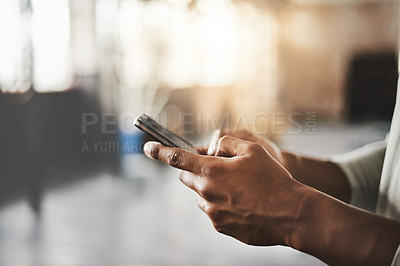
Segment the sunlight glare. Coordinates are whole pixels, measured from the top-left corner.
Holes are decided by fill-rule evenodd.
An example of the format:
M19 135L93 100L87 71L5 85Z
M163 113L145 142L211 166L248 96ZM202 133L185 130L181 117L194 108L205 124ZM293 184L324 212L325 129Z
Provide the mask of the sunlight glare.
M71 85L73 78L69 44L70 38L70 27L69 4L69 0L32 0L32 40L34 55L34 73L33 80L35 89L39 92L61 91L67 89Z

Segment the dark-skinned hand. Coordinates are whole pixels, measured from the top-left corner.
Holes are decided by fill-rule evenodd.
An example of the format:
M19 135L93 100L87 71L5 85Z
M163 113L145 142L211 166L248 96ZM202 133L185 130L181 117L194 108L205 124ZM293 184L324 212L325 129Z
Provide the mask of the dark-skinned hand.
M194 154L178 148L164 146L157 142L147 142L144 149L145 154L151 158L159 160L182 170L179 178L185 185L192 189L200 196L198 202L200 208L207 214L217 231L235 238L245 243L253 245L290 245L290 238L298 209L305 195L311 188L305 186L293 179L287 170L259 144L227 136L220 138L216 146L215 156Z

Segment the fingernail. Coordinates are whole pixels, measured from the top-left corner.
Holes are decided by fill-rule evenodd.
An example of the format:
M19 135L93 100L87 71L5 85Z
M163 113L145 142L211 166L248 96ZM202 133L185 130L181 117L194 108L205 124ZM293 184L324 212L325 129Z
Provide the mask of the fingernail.
M144 153L148 156L151 157L151 151L150 153L152 146L153 145L149 142L146 142L143 148Z
M151 158L155 158L152 155L155 153L151 151L155 149L157 145L161 145L161 143L154 141L148 141L150 142L146 142L143 148L144 153L149 157Z
M219 129L215 131L214 132L211 138L209 147L207 153L209 155L213 155L216 151L216 147L221 134L221 130Z

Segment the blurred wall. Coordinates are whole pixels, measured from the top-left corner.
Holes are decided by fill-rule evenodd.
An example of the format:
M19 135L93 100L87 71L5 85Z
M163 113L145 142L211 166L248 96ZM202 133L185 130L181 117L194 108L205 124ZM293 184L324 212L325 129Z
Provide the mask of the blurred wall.
M279 71L280 75L279 80L280 100L288 111L316 111L320 117L327 117L336 119L342 118L346 110L346 82L349 63L354 55L361 53L396 52L397 47L398 6L396 1L388 2L374 1L366 3L352 3L348 3L288 5L281 10L279 17L280 26Z
M86 171L114 170L118 153L111 151L94 151L91 143L100 143L103 147L110 142L117 142L116 134L102 134L100 123L89 127L86 134L82 133L82 113L101 114L101 110L98 101L87 89L77 85L76 89L60 93L35 93L31 91L26 95L10 94L0 94L0 189L0 206L19 196L31 197L32 191L45 189L48 182L57 183L69 182L83 176L75 174ZM57 180L59 173L65 173L65 180ZM83 150L83 143L88 143L90 150Z

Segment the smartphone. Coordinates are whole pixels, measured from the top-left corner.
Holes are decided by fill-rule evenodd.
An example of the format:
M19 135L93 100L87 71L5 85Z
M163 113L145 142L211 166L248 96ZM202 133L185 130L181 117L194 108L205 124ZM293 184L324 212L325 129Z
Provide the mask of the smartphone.
M135 122L135 126L141 130L147 133L161 143L166 146L181 148L190 152L198 154L196 148L189 142L170 131L158 123L152 118L145 114L141 114L136 118Z

